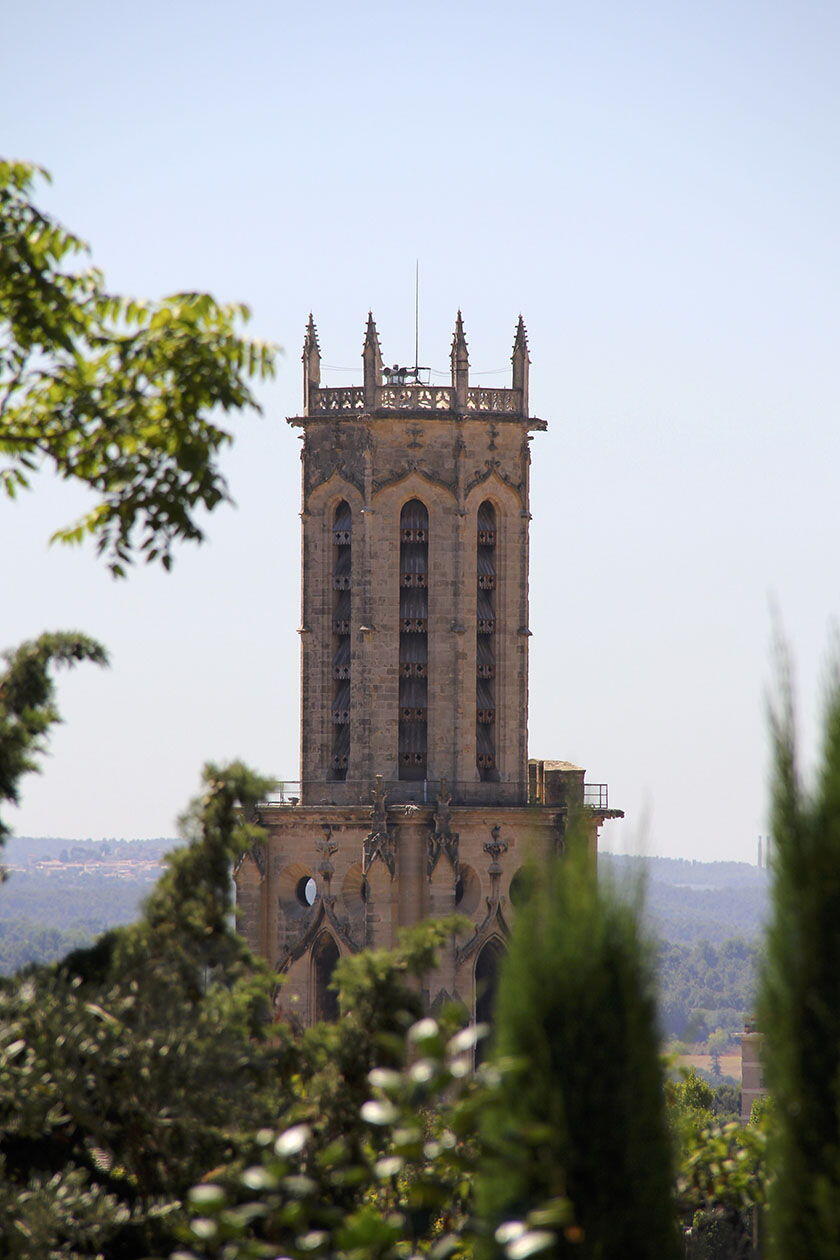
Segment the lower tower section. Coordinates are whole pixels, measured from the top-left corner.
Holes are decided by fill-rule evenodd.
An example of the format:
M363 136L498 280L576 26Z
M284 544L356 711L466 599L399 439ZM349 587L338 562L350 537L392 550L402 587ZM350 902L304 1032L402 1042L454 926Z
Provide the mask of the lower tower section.
M494 977L517 909L517 877L525 864L562 851L568 818L573 811L586 820L593 863L596 859L598 829L605 819L622 813L607 808L606 785L585 785L583 770L564 762L530 762L533 796L529 804L488 806L456 799L444 782L428 806L389 804L389 784L377 776L367 805L304 805L283 800L265 803L258 809L266 840L242 857L235 872L240 928L252 948L287 978L278 996L278 1014L301 1028L338 1014L329 981L338 958L365 948L394 947L400 928L457 913L468 919L472 927L443 951L439 970L430 979L426 999L430 1010L447 1001L462 1002L473 1018L485 1019L492 1003Z

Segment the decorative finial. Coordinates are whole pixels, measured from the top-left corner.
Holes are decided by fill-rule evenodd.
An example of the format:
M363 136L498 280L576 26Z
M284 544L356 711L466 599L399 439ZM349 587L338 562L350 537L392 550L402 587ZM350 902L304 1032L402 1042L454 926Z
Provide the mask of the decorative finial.
M315 408L315 393L320 385L320 373L321 369L320 350L317 331L311 311L307 323L303 347L302 359L303 363L303 381L304 415L311 414Z
M458 413L465 413L467 408L469 363L468 350L464 332L462 316L460 308L457 313L450 357L451 365L452 385L455 392L455 408Z
M368 413L376 408L376 393L382 382L382 358L378 335L372 312L369 311L362 357L363 357L365 409Z
M369 310L366 328L365 347L374 346L378 351L379 347L379 340L375 322L371 311Z
M452 355L464 360L468 363L468 349L465 337L461 310L459 309L457 313L453 338L452 349Z
M304 351L306 352L312 349L320 350L318 335L312 312L310 312L307 323L306 332L304 343Z
M518 352L523 353L527 356L528 352L528 340L526 327L521 313L518 319L513 350L514 354Z
M521 412L526 417L529 413L529 401L528 397L529 379L529 368L530 362L527 332L521 313L518 320L511 359L512 363L512 388L520 392Z

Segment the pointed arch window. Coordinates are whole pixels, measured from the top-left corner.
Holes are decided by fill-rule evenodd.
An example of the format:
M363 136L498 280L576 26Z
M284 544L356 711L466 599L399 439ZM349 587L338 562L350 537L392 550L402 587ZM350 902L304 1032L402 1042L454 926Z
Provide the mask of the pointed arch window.
M327 933L323 933L318 939L313 950L313 958L315 997L315 1020L320 1021L335 1021L339 1015L338 995L330 986L334 970L339 958L339 950L333 938Z
M491 937L484 945L478 954L475 965L475 1014L476 1022L492 1025L493 1021L500 970L505 948L498 937ZM481 1048L484 1043L479 1043L479 1052Z
M351 646L350 634L352 559L352 514L348 503L343 500L335 507L332 536L332 606L333 610L332 637L332 673L333 677L331 719L332 741L330 774L333 780L345 780L347 776L350 742Z
M398 745L398 778L405 780L424 780L427 776L428 633L428 511L421 501L413 498L403 506L400 519L399 698Z
M481 781L498 781L496 748L497 736L496 709L496 673L497 543L496 512L493 504L486 499L479 507L477 516L477 601L476 676L476 763Z

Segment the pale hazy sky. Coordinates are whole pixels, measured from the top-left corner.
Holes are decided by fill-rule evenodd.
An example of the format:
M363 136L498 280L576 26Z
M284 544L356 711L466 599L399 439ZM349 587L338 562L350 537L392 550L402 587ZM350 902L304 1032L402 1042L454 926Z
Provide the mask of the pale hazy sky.
M239 756L276 777L297 777L299 569L299 445L283 418L300 410L300 348L307 311L314 310L326 364L328 382L359 382L365 315L373 307L387 361L411 358L414 258L422 260L421 361L445 369L455 309L462 307L474 371L507 370L516 317L522 310L532 342L532 409L550 424L533 442L531 754L579 761L628 815L604 830L603 847L751 861L766 820L765 692L769 679L770 601L778 606L796 657L805 740L812 736L822 665L838 607L838 173L840 10L835 3L556 3L296 4L32 0L6 8L0 55L0 112L5 150L48 166L55 180L42 202L89 242L113 289L145 296L198 287L252 305L254 334L284 345L277 382L261 391L265 416L241 419L227 469L238 508L213 515L206 547L180 551L173 575L141 570L115 584L89 553L46 547L47 535L78 512L80 497L44 477L26 501L1 505L0 644L11 645L46 628L83 628L109 645L112 670L81 669L59 682L64 722L43 775L28 779L13 824L20 834L105 837L173 834L174 817L196 788L202 761Z

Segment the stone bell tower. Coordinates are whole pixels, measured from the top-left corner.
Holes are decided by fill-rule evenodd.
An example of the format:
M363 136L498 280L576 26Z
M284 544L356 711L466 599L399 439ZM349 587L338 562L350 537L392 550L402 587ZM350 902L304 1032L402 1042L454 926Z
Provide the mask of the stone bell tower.
M236 868L237 897L242 928L253 947L289 977L279 996L284 1012L304 1024L336 1013L328 980L338 956L368 946L391 946L399 927L458 910L475 924L471 937L454 941L430 987L429 1002L458 997L479 1014L489 1000L511 913L511 884L528 856L562 844L568 809L583 806L591 824L593 853L599 824L610 815L605 785L584 785L584 771L565 762L527 761L529 471L531 434L548 426L528 413L528 337L521 317L515 333L510 388L470 386L468 348L459 311L451 348L451 384L429 384L425 369L385 368L372 315L364 339L362 386L323 388L320 349L311 315L304 340L303 415L289 419L302 437L302 677L300 781L285 783L259 811L268 838Z

